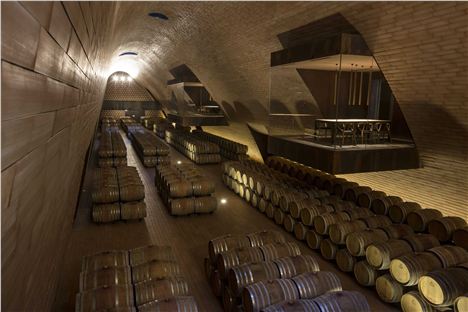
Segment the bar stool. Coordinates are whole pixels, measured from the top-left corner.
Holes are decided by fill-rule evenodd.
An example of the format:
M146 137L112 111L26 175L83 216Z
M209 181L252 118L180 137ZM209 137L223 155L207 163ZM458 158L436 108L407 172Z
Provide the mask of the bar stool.
M352 137L355 146L356 144L357 146L356 135L356 131L355 124L353 123L343 123L342 126L338 125L338 129L340 132L342 136L340 147L342 147L343 143L344 143L345 137L349 136Z
M360 133L361 140L361 144L364 144L364 140L367 142L368 137L372 134L373 128L373 124L368 122L362 122L364 123L359 123L357 124L357 128Z

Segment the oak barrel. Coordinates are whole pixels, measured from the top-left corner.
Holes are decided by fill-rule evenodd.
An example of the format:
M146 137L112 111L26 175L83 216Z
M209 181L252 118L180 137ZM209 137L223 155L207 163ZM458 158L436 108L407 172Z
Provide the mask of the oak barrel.
M138 311L141 312L198 312L197 304L194 297L188 296L179 296L171 298L165 299L152 301L147 303L143 305L138 306Z
M259 247L263 254L264 260L267 261L289 256L296 256L302 254L298 246L295 242L287 242L285 243L276 243L264 245Z
M279 278L290 278L306 272L314 272L319 271L319 266L316 260L312 256L308 255L299 255L295 256L279 258L272 261L276 264L280 274Z
M335 259L337 251L339 250L338 245L334 243L328 238L324 239L323 239L320 244L320 251L323 257L328 260L332 260Z
M167 299L171 298L175 296L188 296L188 285L185 279L181 277L169 277L171 278L162 279L150 280L135 284L134 287L136 304L139 306L155 300Z
M337 223L341 221L348 221L350 220L349 215L344 212L334 212L332 213L325 213L314 217L313 222L316 232L322 235L328 234L328 230L330 225Z
M106 251L102 252L92 255L82 257L82 265L81 272L83 272L99 270L111 267L118 267L129 266L129 259L127 251Z
M267 207L269 203L264 198L260 198L258 205L258 210L263 213L265 213Z
M468 226L464 226L466 227L460 228L458 229L453 232L453 240L455 244L456 245L468 250Z
M468 293L464 293L466 294L460 296L455 299L454 306L454 310L455 312L459 312L468 311Z
M436 237L439 241L444 242L450 241L452 238L453 232L458 229L465 227L467 224L465 220L459 217L450 216L444 217L432 220L427 224L428 232Z
M452 268L447 268L430 272L420 278L418 285L418 289L422 296L431 303L438 306L449 306L453 305L456 298L468 292L468 270L465 268L454 267Z
M283 243L287 242L284 236L281 232L273 230L262 230L264 231L259 231L251 233L250 233L246 235L249 240L252 247L255 247L273 243Z
M317 216L321 214L327 213L331 213L334 209L330 206L328 205L320 205L316 206L310 206L302 208L299 213L301 221L304 225L312 226L313 224L313 219ZM296 214L292 214L293 218Z
M356 256L351 255L347 249L342 248L337 251L335 259L338 267L341 271L346 272L352 272L355 264L356 264L357 260Z
M234 267L242 264L246 264L259 262L265 260L269 260L272 258L264 259L263 253L261 249L263 246L261 247L241 247L236 249L223 252L218 255L217 262L217 267L219 271L221 278L225 278L230 269Z
M371 205L373 201L380 198L384 198L386 195L386 193L379 191L373 191L369 192L361 193L358 197L357 202L360 207L369 208L371 208Z
M409 253L405 255L400 256L392 260L389 267L391 275L400 283L406 286L412 286L417 284L420 277L429 272L437 269L442 268L442 264L438 258L434 254L427 252L422 252L420 253Z
M301 210L310 207L320 206L320 204L321 204L319 200L314 198L305 198L297 201L291 201L288 206L288 209L291 215L295 218L299 218L300 216Z
M393 223L401 223L405 222L408 214L413 211L422 209L421 208L421 207L418 203L414 202L403 202L392 205L389 209L388 214Z
M392 222L387 216L381 215L373 215L375 216L370 216L362 218L362 219L366 224L368 228L379 228L391 225L393 223Z
M83 272L80 273L80 290L81 292L89 290L106 286L109 287L115 285L124 285L131 284L131 273L129 267L111 267L95 271Z
M393 303L400 302L402 296L404 292L404 287L400 284L389 274L384 275L380 276L376 279L376 290L380 298L384 301L389 303Z
M306 234L306 242L309 248L313 249L315 250L320 248L320 244L324 237L313 230L309 230Z
M242 247L247 247L251 246L250 240L247 236L241 235L227 235L221 236L210 240L208 244L208 248L210 260L214 263L216 260L217 255L221 253L226 251L231 250Z
M196 197L193 199L194 205L194 209L195 213L209 213L214 212L217 208L217 198L213 196L203 196L201 197Z
M268 306L261 311L263 312L321 312L320 308L318 307L313 299L298 299L300 300L288 301Z
M434 247L440 246L439 240L434 236L430 234L416 233L418 234L414 234L402 237L403 240L407 241L415 252L421 252Z
M366 258L369 264L375 268L381 270L389 268L391 260L404 254L412 252L411 246L405 240L399 240L391 239L385 242L379 242L370 244L366 249Z
M326 271L317 271L315 272L310 272L304 273L292 278L292 279L296 285L299 292L299 298L304 299L308 299L317 297L328 292L340 291L342 288L341 281L335 273Z
M378 271L368 264L367 261L363 260L356 263L353 270L355 278L360 285L365 286L374 286L377 278L379 276L382 274L382 271Z
M118 203L114 203L112 204L103 204L93 205L92 212L92 218L93 222L98 223L104 223L113 222L119 220L121 216L120 204Z
M390 224L392 225L385 226L381 228L382 230L386 232L386 233L390 239L399 239L405 236L409 235L414 234L414 233L413 229L409 226L405 224Z
M288 232L292 232L294 231L294 227L296 223L298 223L291 215L287 214L284 217L283 221L283 225L286 231Z
M355 291L339 291L327 293L314 299L314 301L319 307L321 311L347 311L352 312L356 311L363 312L371 312L371 309L365 296L359 292Z
M350 221L344 221L333 224L329 227L329 235L332 242L336 244L345 244L347 235L351 233L363 230L367 227L363 221L359 220L354 220Z
M271 261L262 262L251 264L246 264L235 267L231 269L228 274L228 283L230 291L232 292L235 297L240 296L243 289L248 285L254 284L254 283L266 280L270 280L280 278L280 273L276 263Z
M426 229L429 222L429 221L440 218L442 217L442 213L438 210L434 209L422 209L418 210L415 210L409 213L406 220L407 224L412 227L415 232L424 232Z
M388 240L388 236L383 230L379 229L367 229L362 231L349 234L346 238L346 246L351 255L356 256L365 256L365 251L368 245L374 242L382 242Z
M372 201L371 206L371 210L375 213L379 215L387 215L390 207L399 203L402 203L403 201L400 197L394 196L384 196L386 197L377 198Z
M109 287L102 287L76 294L76 306L75 311L83 312L88 311L100 311L109 309L133 307L134 303L134 294L132 285L117 285Z
M188 197L190 198L181 198L171 199L170 202L170 207L169 211L171 215L189 215L194 213L195 211L195 203L193 199L194 198Z
M146 205L144 201L133 201L135 202L130 202L122 203L121 206L121 216L122 220L136 220L145 218L147 216L146 209Z
M468 261L468 251L458 246L443 245L428 249L428 251L434 253L438 257L442 264L444 268L446 268L460 264Z
M275 208L274 211L273 218L276 224L281 225L282 225L284 220L285 214L281 209L277 208Z
M265 214L266 214L268 218L272 219L274 218L275 210L277 209L273 204L269 202L266 207Z
M162 261L154 260L149 262L141 264L137 266L132 267L132 282L136 283L144 281L151 279L160 279L178 275L180 274L180 269L179 265L175 262L169 261Z
M309 230L309 227L306 226L299 222L298 222L294 224L294 228L293 230L295 237L299 240L305 240L306 238L307 231Z
M373 190L369 187L365 186L357 186L359 187L349 188L347 189L344 194L344 199L352 202L357 203L358 196L361 194L365 193L369 193Z
M274 280L264 281L249 285L244 288L242 296L243 300L244 311L247 312L259 311L266 307L279 302L299 299L299 292L293 280L289 279L276 279Z
M438 311L434 309L421 295L418 291L411 291L404 294L401 299L401 308L403 312L435 312Z

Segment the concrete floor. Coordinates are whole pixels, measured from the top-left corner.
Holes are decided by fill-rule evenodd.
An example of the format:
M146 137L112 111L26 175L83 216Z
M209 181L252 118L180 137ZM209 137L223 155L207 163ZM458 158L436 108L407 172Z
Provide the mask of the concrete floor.
M141 222L118 222L113 224L99 225L92 223L90 219L90 200L88 191L83 192L68 249L65 256L63 269L57 290L53 311L74 311L75 296L79 289L79 275L81 267L81 258L86 255L107 250L129 249L150 244L171 245L178 260L183 274L188 281L191 293L195 298L201 311L213 312L222 311L222 306L212 293L204 272L203 259L208 256L208 241L215 237L229 233L234 234L248 233L265 229L280 229L275 223L245 202L224 186L221 179L221 168L219 164L202 166L203 172L216 182L216 194L218 201L222 198L227 199L227 203L219 206L215 214L184 217L173 217L169 215L162 202L154 185L154 168L145 168L138 159L128 139L124 136L128 152L128 165L137 167L145 186L147 210L147 218ZM381 302L374 289L359 286L352 275L341 272L334 264L323 259L320 254L310 249L287 232L283 231L288 240L296 241L304 254L310 254L316 257L321 269L334 272L340 277L344 290L357 290L365 295L373 311L398 311L399 307ZM171 147L171 157L173 163L180 159L184 163L190 161ZM84 189L88 190L91 175L87 172Z

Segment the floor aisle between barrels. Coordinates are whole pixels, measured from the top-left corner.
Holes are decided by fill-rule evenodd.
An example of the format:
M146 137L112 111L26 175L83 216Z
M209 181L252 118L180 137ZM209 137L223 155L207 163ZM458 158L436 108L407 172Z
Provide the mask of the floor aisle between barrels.
M83 256L106 250L115 250L130 249L150 244L171 245L181 267L181 273L188 281L190 292L195 298L200 311L213 312L222 311L222 306L212 292L204 271L204 259L208 252L208 240L226 234L242 234L267 229L281 230L287 239L298 243L303 254L313 255L317 260L322 271L332 271L338 275L345 290L356 290L366 296L372 311L400 311L399 307L381 302L374 289L359 286L352 275L344 274L333 264L323 259L320 254L312 250L289 234L224 186L221 179L221 164L199 166L206 175L212 178L216 185L215 194L218 200L218 210L212 214L183 217L173 217L169 215L161 200L154 184L155 168L144 168L126 136L124 135L127 151L128 165L137 167L145 187L145 195L147 207L147 217L142 222L120 222L102 225L93 224L90 219L90 200L81 200L62 269L62 274L58 285L53 311L74 311L75 296L79 288L79 275ZM179 161L190 164L191 161L171 147L171 160L174 165ZM83 187L89 192L91 174L87 173ZM225 204L220 203L221 199L225 199ZM98 159L91 159L96 164Z

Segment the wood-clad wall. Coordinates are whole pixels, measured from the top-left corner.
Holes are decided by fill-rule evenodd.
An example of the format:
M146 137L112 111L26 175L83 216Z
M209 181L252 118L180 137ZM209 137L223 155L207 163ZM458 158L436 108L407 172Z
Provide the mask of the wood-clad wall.
M92 17L88 3L82 2L2 2L2 54L1 58L2 144L2 190L1 223L2 246L1 250L2 276L2 311L50 310L53 301L63 254L70 234L86 153L91 140L99 113L105 86L99 60L98 46L103 44L103 36L95 31L96 20Z

